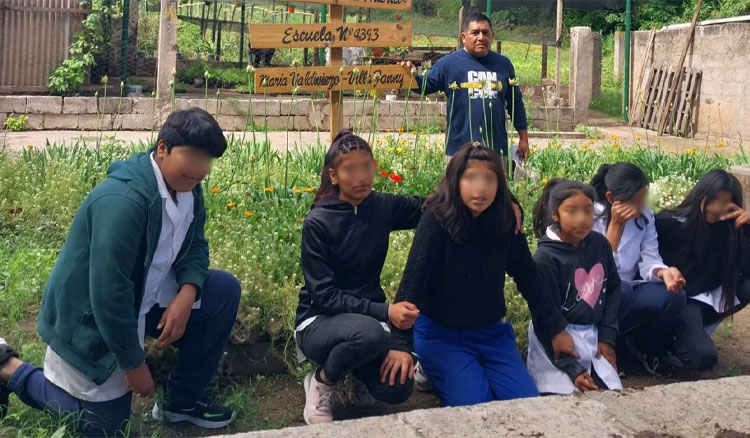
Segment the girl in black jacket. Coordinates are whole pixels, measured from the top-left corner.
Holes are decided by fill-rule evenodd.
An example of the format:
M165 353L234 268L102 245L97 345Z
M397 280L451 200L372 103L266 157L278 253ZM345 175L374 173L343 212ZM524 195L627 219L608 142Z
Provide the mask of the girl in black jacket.
M706 370L712 368L718 360L718 352L711 338L711 333L724 318L738 311L750 301L750 254L747 238L750 234L750 215L744 210L742 191L739 181L732 175L722 170L714 170L703 176L679 206L674 209L660 212L655 218L660 252L665 262L680 269L686 280L687 305L678 320L673 351L677 360L672 364L696 370Z
M566 322L546 298L524 235L513 233L517 222L512 211L513 198L507 186L499 155L491 149L470 143L463 146L453 157L437 192L428 198L425 212L419 223L395 303L410 302L419 307L420 313L412 331L394 326L392 348L407 352L412 351L412 343L419 357L421 366L445 406L469 405L490 401L539 395L518 353L511 324L503 321L506 312L504 290L506 272L512 276L534 315L539 317L548 333L562 335L553 342L558 350L572 352L572 340L565 330Z
M306 404L303 417L308 424L331 422L334 385L351 373L350 398L357 406L373 406L376 399L395 404L406 401L412 393L413 360L409 352L388 350L389 336L387 322L413 323L418 314L416 307L407 303L388 305L379 279L387 252L390 231L415 228L422 214L423 198L392 195L372 191L375 174L375 166L372 150L365 140L345 130L337 136L326 155L320 186L314 203L302 227L301 260L305 281L300 293L296 317L296 338L300 359L309 358L321 365L305 378ZM380 372L386 357L392 365L389 375Z
M620 280L609 242L603 235L593 231L595 189L579 182L557 179L549 182L535 207L534 217L535 233L540 240L534 257L549 301L565 317L567 329L575 341L575 353L559 356L555 355L542 320L535 314L529 328L529 349L527 366L540 392L566 394L574 392L600 389L621 390L622 386L616 368L615 341L618 331L617 313L621 297Z

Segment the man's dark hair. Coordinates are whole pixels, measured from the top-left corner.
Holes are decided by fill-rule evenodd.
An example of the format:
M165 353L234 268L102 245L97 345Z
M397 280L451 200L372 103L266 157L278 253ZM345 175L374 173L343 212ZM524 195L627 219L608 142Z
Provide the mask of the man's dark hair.
M467 15L464 20L462 24L462 31L466 31L470 23L474 22L478 22L485 21L489 24L491 30L492 28L492 23L489 17L483 13L476 10Z
M207 151L213 158L220 158L227 148L226 139L217 121L208 112L196 107L186 110L176 111L169 115L158 135L157 142L164 141L169 153L174 146L190 146Z

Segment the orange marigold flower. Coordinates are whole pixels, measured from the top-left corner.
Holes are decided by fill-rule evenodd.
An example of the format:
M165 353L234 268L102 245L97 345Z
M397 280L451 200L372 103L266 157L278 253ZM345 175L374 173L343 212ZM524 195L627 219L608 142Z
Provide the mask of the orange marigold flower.
M214 194L218 193L220 191L219 188L214 187L210 189L210 192Z

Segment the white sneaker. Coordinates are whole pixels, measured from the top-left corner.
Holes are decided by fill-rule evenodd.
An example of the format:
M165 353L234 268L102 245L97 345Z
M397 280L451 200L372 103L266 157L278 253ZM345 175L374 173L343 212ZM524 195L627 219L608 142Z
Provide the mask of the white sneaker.
M350 375L349 396L350 402L355 406L361 408L368 408L372 407L376 404L376 400L369 391L365 383L358 379L352 374Z
M419 391L424 392L432 392L434 389L419 362L418 361L415 367L414 381L414 385Z
M333 421L332 411L333 403L333 397L335 390L335 385L329 385L319 382L315 379L315 371L308 373L304 380L304 386L306 397L306 401L303 413L304 420L308 424L328 423Z

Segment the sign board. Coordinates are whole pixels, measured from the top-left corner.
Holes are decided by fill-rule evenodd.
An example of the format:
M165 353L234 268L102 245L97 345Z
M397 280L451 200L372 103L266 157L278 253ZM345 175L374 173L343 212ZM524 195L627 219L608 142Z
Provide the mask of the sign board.
M411 9L412 5L412 0L304 0L305 3L325 4L337 6L344 6L359 7L377 9L385 9L403 11L407 11Z
M290 92L294 87L298 87L298 92L318 92L337 91L406 89L410 87L416 87L416 81L412 80L410 69L404 66L394 65L374 65L370 66L346 66L342 68L332 66L302 67L260 68L255 70L255 93L272 92ZM266 86L262 86L265 80Z
M309 24L249 24L251 47L256 48L288 48L311 47L372 47L409 46L411 43L412 23L313 23Z

